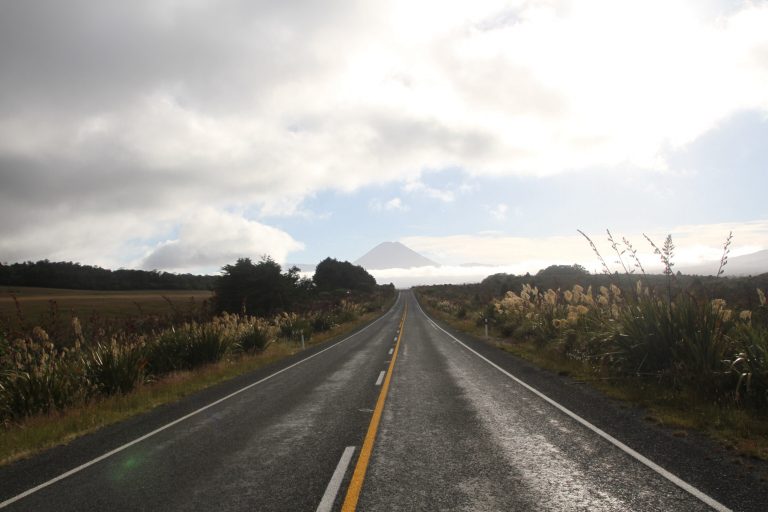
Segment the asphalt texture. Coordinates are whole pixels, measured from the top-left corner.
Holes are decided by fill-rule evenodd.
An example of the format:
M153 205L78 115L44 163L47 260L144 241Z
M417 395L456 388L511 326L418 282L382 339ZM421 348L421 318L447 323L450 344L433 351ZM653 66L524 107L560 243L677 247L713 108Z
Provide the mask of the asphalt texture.
M642 411L620 405L573 381L537 369L477 339L453 333L463 346L424 315L411 292L404 292L386 315L352 336L319 345L279 363L131 419L26 460L0 468L0 503L246 387L251 387L110 456L8 505L7 510L49 511L316 510L346 448L356 447L349 466L342 474L338 495L331 499L333 511L340 508L382 387L375 382L388 367L404 308L408 311L381 421L358 504L357 510L471 510L475 511L572 510L692 511L712 509L699 499L641 463L522 386L469 350L468 346L732 510L766 510L767 488L757 477L764 465L748 470L731 462L732 456L706 440L692 436L681 438L642 419Z

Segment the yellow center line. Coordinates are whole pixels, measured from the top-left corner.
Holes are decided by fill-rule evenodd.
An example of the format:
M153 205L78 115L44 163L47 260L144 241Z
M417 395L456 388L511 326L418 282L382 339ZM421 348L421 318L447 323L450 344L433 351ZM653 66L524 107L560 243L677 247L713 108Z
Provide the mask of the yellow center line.
M383 410L384 405L387 395L404 329L404 324L407 313L407 304L406 304L400 324L398 335L393 354L373 414L369 428L365 437L355 469L350 482L344 502L341 508L342 512L354 512L358 502L362 488Z

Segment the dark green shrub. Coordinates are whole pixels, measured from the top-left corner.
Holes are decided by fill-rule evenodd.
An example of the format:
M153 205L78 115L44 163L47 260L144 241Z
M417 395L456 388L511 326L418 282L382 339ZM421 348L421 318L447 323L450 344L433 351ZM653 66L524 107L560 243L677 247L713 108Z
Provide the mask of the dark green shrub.
M332 329L336 324L336 320L334 316L330 314L322 313L318 313L312 317L311 322L311 327L314 332L325 332Z
M706 301L699 301L684 295L677 298L672 305L660 299L643 298L635 304L622 309L618 319L618 330L613 337L617 353L617 361L621 370L627 373L665 375L678 379L694 380L705 386L719 388L726 369L723 362L730 357L731 346L727 333L733 324L721 310Z
M190 345L190 337L188 333L182 330L170 329L163 332L156 338L150 342L145 347L145 352L147 364L147 373L157 376L174 371L190 369L189 361Z
M258 327L254 326L242 334L239 340L239 347L246 352L252 353L253 352L260 352L266 349L269 343L269 339L266 333Z
M279 321L279 329L281 337L290 340L299 340L303 332L305 340L309 340L312 332L312 327L310 321L295 314L284 314Z
M738 326L736 334L737 341L736 348L740 351L730 366L736 380L735 391L737 398L744 397L755 401L762 406L768 405L768 329L761 326L751 326L745 324Z
M90 351L84 360L85 371L89 380L100 393L107 395L131 392L144 378L144 371L147 364L143 347L135 344L119 344L114 339L109 343L98 343Z
M67 350L58 350L49 342L40 343L25 340L15 343L11 357L7 357L0 372L0 415L4 418L17 418L64 409L65 407L81 402L87 398L90 390L84 382L82 371L73 353Z
M190 340L189 365L193 368L202 365L220 361L229 351L232 345L232 340L224 335L220 331L209 325L203 325L192 329Z

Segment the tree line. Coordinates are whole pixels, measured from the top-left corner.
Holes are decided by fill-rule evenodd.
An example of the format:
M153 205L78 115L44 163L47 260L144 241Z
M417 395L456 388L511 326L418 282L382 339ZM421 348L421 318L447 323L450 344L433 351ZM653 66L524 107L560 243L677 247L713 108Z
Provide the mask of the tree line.
M519 292L526 283L541 290L552 289L571 289L575 284L586 288L590 286L597 289L601 286L616 284L624 288L633 289L639 279L652 290L664 290L669 285L673 294L683 293L698 299L722 298L732 305L744 309L754 309L759 306L755 288L768 289L768 273L755 276L743 276L727 277L692 275L686 275L679 272L673 275L655 274L591 274L582 265L553 265L541 270L535 274L517 275L501 273L488 276L480 284L467 285L484 303L502 296L509 291Z
M318 264L313 278L302 277L297 266L285 270L268 256L256 262L248 258L240 258L233 264L225 265L219 276L168 273L168 272L136 270L112 270L69 262L52 262L47 260L0 265L0 285L93 290L213 290L215 309L220 312L244 313L252 315L271 315L285 311L298 311L316 308L324 303L333 304L350 294L367 295L380 289L374 277L363 268L346 261L327 258Z
M0 263L0 285L93 290L211 290L215 287L217 276L169 273L155 270L150 271L126 269L112 270L71 262L53 262L46 259L41 261L6 264Z
M270 258L266 257L255 263L249 258L240 258L235 264L223 266L222 273L215 287L217 310L263 316L285 311L294 311L317 307L324 301L332 303L350 294L370 294L382 287L378 286L374 277L362 268L345 261L327 258L318 264L313 278L301 277L297 267L293 267L284 272L279 264Z

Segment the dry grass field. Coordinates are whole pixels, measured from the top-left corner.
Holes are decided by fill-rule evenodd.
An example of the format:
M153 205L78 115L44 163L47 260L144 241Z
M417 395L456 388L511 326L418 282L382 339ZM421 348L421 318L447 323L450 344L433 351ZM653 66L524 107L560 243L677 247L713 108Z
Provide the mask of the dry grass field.
M196 307L213 296L213 292L205 290L155 290L121 291L77 290L25 287L13 287L1 286L0 291L0 319L7 325L18 324L20 314L25 322L34 324L53 313L84 318L95 316L106 318L122 318L133 316L173 314L175 310L189 310L192 306Z

